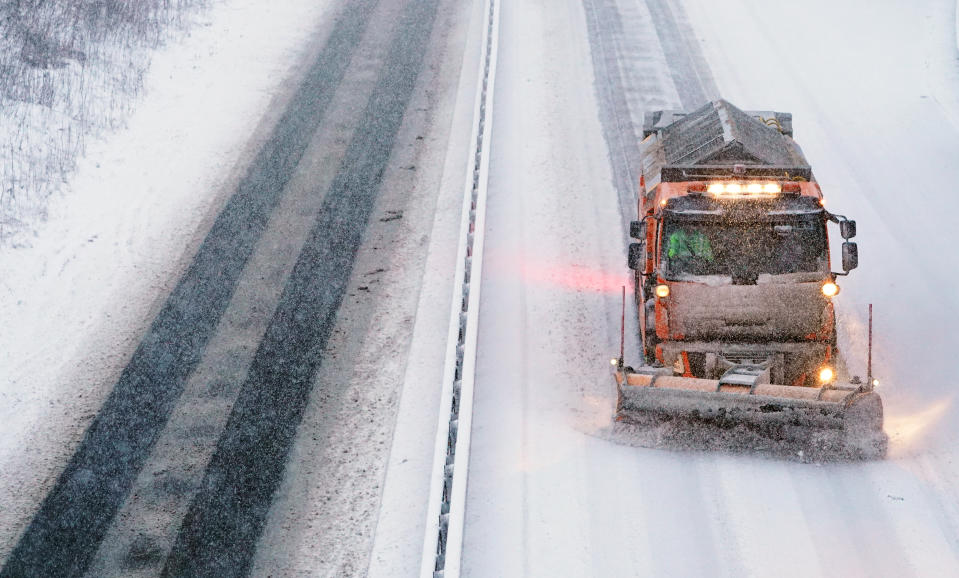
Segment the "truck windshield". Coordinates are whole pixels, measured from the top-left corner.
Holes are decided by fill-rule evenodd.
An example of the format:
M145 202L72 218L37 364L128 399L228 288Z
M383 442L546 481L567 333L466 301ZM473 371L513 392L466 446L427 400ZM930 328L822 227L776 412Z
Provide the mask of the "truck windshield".
M760 274L780 274L825 271L827 263L826 241L824 224L820 219L774 222L724 223L667 221L662 240L662 257L666 265L667 275L671 277L690 275L727 275L735 277L755 277Z

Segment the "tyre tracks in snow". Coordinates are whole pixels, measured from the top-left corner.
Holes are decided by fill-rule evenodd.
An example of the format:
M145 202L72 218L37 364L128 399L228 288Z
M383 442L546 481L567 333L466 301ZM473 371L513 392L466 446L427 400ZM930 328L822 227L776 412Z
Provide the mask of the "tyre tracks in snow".
M643 114L650 110L673 109L693 110L720 95L681 6L669 0L583 0L596 82L596 91L604 137L610 152L610 162L623 208L625 223L633 218L640 165L638 144L642 139Z
M439 0L414 0L407 5L390 47L388 60L316 223L292 273L274 317L259 348L196 498L187 514L162 575L168 576L246 573L252 561L254 549L278 484L319 363L348 280L353 259L374 203L393 142L414 87Z
M281 118L200 247L195 258L157 316L80 445L0 571L1 576L133 573L179 575L248 573L266 517L335 318L398 130L415 85L439 0L400 2L357 0L343 6L324 46L307 70ZM310 182L291 183L301 161L321 168L332 159L304 158L329 115L348 73L369 85L369 100L360 113L355 94L353 126L332 126L344 140L328 190L309 187ZM273 283L264 293L244 296L241 281L251 265L271 263L270 257L256 257L265 243L293 242L269 232L277 210L296 187L302 187L320 210L306 213L306 244L273 248L293 255L292 272L277 264L259 272ZM143 472L191 380L196 380L209 404L188 408L211 419L180 423L179 443L166 446L167 457L180 467ZM144 486L154 492L131 510L120 546L103 544L131 492ZM165 521L166 535L146 537L135 531L137 516L145 511L176 513ZM360 45L370 37L379 38L381 57L356 65ZM224 323L246 336L245 346L216 341ZM386 19L389 29L367 30L381 4L399 17ZM239 299L247 309L246 316L228 318L228 309ZM194 461L176 462L177 449ZM264 339L250 343L259 326ZM213 367L208 375L196 376L201 367ZM293 213L311 204L290 206ZM227 421L220 435L217 421ZM176 529L185 508L185 522ZM201 458L212 453L209 465Z

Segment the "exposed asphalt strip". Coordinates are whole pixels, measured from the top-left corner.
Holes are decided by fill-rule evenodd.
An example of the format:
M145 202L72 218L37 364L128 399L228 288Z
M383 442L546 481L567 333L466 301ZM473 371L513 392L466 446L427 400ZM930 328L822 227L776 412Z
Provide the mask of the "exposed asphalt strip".
M39 576L76 576L85 572L112 520L165 425L186 380L201 359L202 353L230 300L239 277L289 179L317 129L359 43L378 0L354 0L342 8L330 37L254 162L210 230L193 261L155 319L74 454L0 571L2 577ZM349 263L337 265L348 272Z
M348 283L353 261L378 193L379 186L428 46L438 0L410 0L393 38L388 59L307 242L291 274L277 308L259 348L199 490L183 522L163 572L163 576L235 576L248 574L275 491L282 479L287 456L305 408L340 303Z

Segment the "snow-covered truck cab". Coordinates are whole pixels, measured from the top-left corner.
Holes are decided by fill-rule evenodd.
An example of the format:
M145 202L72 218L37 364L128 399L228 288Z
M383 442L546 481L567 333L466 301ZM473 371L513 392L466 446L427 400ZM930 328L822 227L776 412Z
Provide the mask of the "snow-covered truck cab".
M769 366L771 382L793 385L817 385L834 380L835 318L831 298L839 291L829 256L827 222L836 218L823 209L817 184L747 179L739 180L662 183L660 189L685 188L685 193L657 199L650 218L635 224L632 231L647 241L634 244L632 266L638 270L637 283L647 361L673 367L678 375L718 380L731 366L747 360ZM846 245L846 272L855 266L855 250ZM645 263L647 247L650 264Z
M840 384L833 298L839 291L837 279L857 266L855 222L826 211L822 193L799 146L792 140L791 114L771 112L743 112L721 99L689 114L665 110L647 115L641 147L642 171L638 201L638 219L630 225L629 267L635 271L644 364L636 370L620 361L616 379L620 389L618 416L628 409L680 412L697 405L684 398L698 391L724 415L728 409L753 409L763 414L812 403L815 414L834 410L841 417L855 400L864 414L867 429L881 437L881 403L869 384ZM835 223L842 239L842 272L833 271L829 247L829 222Z

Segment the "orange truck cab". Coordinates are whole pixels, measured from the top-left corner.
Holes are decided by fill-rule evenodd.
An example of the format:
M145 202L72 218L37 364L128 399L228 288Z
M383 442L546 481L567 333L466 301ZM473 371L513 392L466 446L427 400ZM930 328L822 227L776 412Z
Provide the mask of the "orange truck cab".
M821 191L799 146L792 139L791 116L787 113L743 111L720 99L690 113L662 111L647 114L641 146L642 170L638 199L638 219L630 225L629 267L633 269L645 363L678 376L731 381L739 370L744 380L791 386L827 386L837 378L835 316L832 299L838 292L837 279L858 265L857 246L848 240L855 236L855 222L826 211ZM831 270L828 223L837 223L842 238L842 273Z

